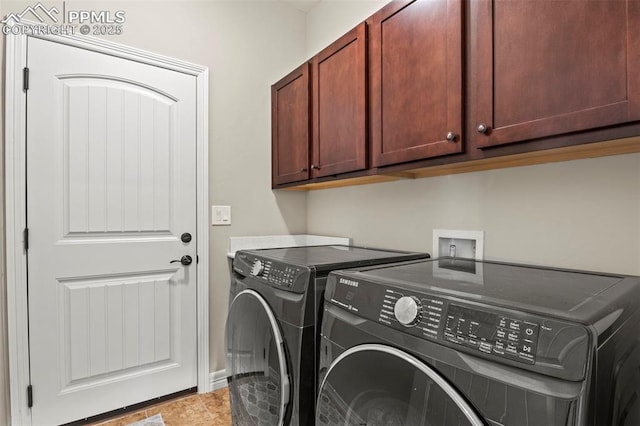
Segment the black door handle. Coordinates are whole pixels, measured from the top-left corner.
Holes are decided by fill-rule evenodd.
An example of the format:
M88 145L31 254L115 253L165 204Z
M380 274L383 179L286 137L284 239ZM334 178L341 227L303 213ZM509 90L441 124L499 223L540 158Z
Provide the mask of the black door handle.
M183 265L186 266L191 264L192 262L192 257L188 255L184 255L178 261L178 259L170 261L170 263L175 263L179 262Z

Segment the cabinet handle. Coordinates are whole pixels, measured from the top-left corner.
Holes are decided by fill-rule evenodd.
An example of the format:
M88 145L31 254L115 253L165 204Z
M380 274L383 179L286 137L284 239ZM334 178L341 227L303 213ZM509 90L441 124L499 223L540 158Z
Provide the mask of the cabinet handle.
M307 169L308 168L304 167L300 169L300 173L303 173L307 171Z
M314 170L318 170L322 167L315 165L311 165L311 169Z
M446 136L446 140L451 142L456 140L457 135L453 132L448 132Z
M488 132L489 128L486 124L482 123L477 127L477 132L482 134L486 134Z

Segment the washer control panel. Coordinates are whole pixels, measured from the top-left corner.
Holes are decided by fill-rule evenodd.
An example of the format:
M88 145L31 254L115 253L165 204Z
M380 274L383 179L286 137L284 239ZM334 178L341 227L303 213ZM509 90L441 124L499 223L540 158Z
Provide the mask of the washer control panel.
M578 381L586 378L589 357L593 349L593 336L588 327L583 324L549 315L543 311L536 311L521 303L518 310L498 298L477 297L472 293L452 292L448 288L399 281L391 284L385 277L375 281L362 278L360 271L339 271L329 274L325 294L325 302L362 319L351 318L335 311L333 306L327 306L325 314L336 321L329 328L323 327L323 333L330 333L342 321L344 326L361 327L368 333L379 333L380 339L391 340L398 345L411 348L415 341L408 336L421 339L427 344L422 347L425 351L432 344L441 345L458 352L468 354L566 380Z
M528 364L535 364L541 324L526 315L521 316L467 303L454 301L449 298L434 294L421 293L379 285L370 285L349 279L339 278L330 301L349 311L416 336L446 344L465 347L472 351Z
M401 325L405 327L414 327L416 332L431 339L442 340L467 347L481 352L533 364L535 359L540 324L533 322L502 315L481 309L468 307L461 304L451 303L442 298L422 295L413 295L396 290L386 289L378 320L388 325Z
M488 354L493 354L533 364L535 360L539 330L539 324L493 313L478 309L466 307L451 303L448 307L445 319L443 334L445 340L472 348Z

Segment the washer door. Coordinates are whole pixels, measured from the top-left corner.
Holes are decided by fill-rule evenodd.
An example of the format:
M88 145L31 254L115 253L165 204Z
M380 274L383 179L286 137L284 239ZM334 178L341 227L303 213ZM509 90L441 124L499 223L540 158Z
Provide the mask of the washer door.
M485 424L462 395L434 370L414 357L394 348L382 345L369 344L357 346L344 352L331 365L320 387L316 412L316 425L327 425L354 426L359 425L380 426L384 425L405 426L481 425Z
M289 379L283 338L274 314L263 297L253 290L244 290L235 297L230 306L226 327L227 359L227 370L232 413L234 424L250 426L271 426L284 424L286 409L289 403Z

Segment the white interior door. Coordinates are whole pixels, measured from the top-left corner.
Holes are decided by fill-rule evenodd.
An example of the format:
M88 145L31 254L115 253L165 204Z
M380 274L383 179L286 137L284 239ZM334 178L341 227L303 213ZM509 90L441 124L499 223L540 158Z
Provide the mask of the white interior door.
M29 232L28 265L31 382L33 387L32 421L34 425L61 424L196 386L196 77L44 40L28 38L30 85L27 95L27 221ZM185 255L192 256L193 264L169 263ZM187 243L181 242L182 233L190 233L194 239Z

